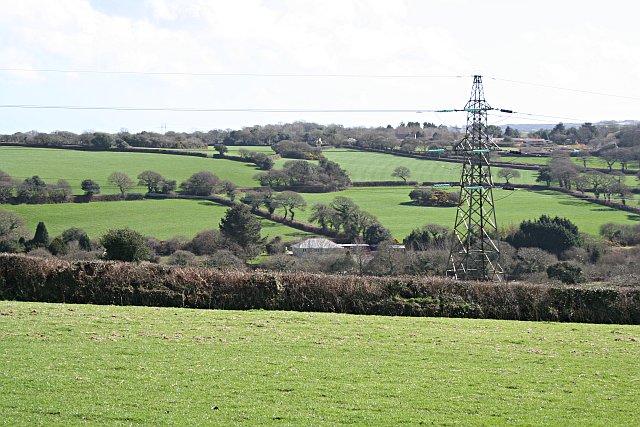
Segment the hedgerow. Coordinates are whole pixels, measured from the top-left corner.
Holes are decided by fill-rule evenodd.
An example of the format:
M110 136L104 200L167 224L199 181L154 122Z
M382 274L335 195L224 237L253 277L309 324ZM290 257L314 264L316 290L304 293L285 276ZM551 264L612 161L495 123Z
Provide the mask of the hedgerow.
M208 309L267 309L403 316L436 316L522 320L562 321L598 323L640 324L640 287L598 287L511 283L462 282L440 277L371 277L294 273L253 272L187 267L173 267L147 263L129 263L102 261L80 261L70 262L52 258L36 258L23 255L0 254L0 299L28 301L180 307Z

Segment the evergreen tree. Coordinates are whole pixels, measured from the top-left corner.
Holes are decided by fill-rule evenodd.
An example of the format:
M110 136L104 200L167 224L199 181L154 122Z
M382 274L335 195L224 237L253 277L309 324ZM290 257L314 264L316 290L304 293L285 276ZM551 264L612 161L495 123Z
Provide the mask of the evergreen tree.
M220 223L219 228L223 236L238 244L245 252L249 256L254 256L260 253L264 245L265 241L260 235L261 229L261 224L257 218L251 214L250 208L245 205L235 205L226 212Z
M562 252L572 247L580 245L580 239L578 229L569 219L557 217L552 218L543 214L540 218L534 221L524 221L519 225L519 230L507 238L507 242L517 248L524 247L537 247L558 255Z
M43 222L38 222L36 230L33 239L29 243L30 248L40 247L45 247L49 246L50 241L48 232L46 226Z

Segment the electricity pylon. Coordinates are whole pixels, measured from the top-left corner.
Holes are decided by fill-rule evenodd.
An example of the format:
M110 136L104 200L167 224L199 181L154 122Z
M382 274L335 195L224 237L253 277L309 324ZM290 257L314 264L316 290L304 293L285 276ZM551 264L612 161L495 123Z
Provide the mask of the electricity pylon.
M457 153L463 155L464 160L460 183L460 203L457 209L454 231L454 241L451 249L448 274L459 279L501 281L505 273L499 263L500 252L493 239L497 238L497 226L495 209L492 191L493 185L490 168L489 154L498 147L487 134L487 111L493 110L485 100L481 76L475 75L470 99L465 106L467 117L465 136L454 148Z

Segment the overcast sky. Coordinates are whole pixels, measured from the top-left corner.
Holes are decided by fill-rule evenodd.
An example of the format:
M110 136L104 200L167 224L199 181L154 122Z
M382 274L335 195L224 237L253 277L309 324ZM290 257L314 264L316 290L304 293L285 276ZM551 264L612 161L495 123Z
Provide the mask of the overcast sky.
M0 133L23 131L161 131L203 131L300 120L328 124L375 126L414 121L451 125L464 125L465 113L431 113L423 110L462 108L469 97L473 74L483 75L486 99L492 107L511 109L525 114L511 116L490 114L490 124L545 123L640 119L640 7L638 1L399 0L0 0ZM156 108L160 111L133 111L6 108L11 105ZM165 110L177 108L238 111L177 112ZM256 112L249 109L279 109L283 112Z

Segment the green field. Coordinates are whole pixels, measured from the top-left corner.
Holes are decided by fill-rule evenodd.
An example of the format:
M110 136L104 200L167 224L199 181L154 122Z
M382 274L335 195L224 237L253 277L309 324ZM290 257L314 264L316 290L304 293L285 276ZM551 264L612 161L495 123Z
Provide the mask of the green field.
M594 235L598 235L600 225L608 222L627 223L640 221L640 216L577 199L573 197L552 191L531 191L521 190L511 191L495 189L494 196L499 226L506 226L510 224L519 224L522 220L537 218L543 214L570 218L582 231ZM330 203L336 196L349 197L363 209L375 215L383 224L391 230L394 237L400 239L406 237L412 229L427 223L432 223L453 227L457 208L429 207L412 206L408 195L412 187L401 187L353 188L336 193L303 194L309 206L316 202ZM297 215L301 219L306 220L310 214L310 209Z
M83 228L93 237L100 235L110 228L127 226L144 234L164 239L177 235L190 237L205 229L216 228L227 207L210 202L185 200L143 200L141 201L52 204L42 205L2 205L2 208L16 212L27 221L29 229L33 232L39 221L44 221L51 235L55 235L72 226ZM526 219L533 219L545 214L570 218L582 231L597 236L601 225L608 222L621 223L638 223L640 216L580 200L566 195L550 191L531 191L521 190L511 191L496 189L494 193L499 226L516 225ZM390 230L396 239L401 240L409 234L411 230L426 223L435 223L452 228L456 213L456 208L424 207L411 205L408 195L412 187L400 187L354 188L345 191L330 193L312 193L302 194L308 205L307 211L296 211L296 219L307 221L311 213L310 208L313 203L320 202L329 203L337 196L349 197L364 210L373 214ZM271 237L279 235L285 238L294 238L306 235L306 233L266 220L261 220L263 224L263 234ZM275 213L283 214L281 209Z
M133 177L143 170L152 169L179 181L200 170L211 170L223 179L230 179L242 186L253 186L257 184L252 178L257 171L252 165L225 160L155 154L96 152L32 148L0 147L3 170L14 177L39 175L49 183L61 178L68 179L78 194L80 181L91 176L100 182L105 193L113 193L118 191L106 183L106 178L112 170L126 171ZM208 206L198 202L173 200L169 201L110 202L94 204L34 205L4 206L17 212L27 220L30 229L34 230L38 221L44 221L53 235L72 226L84 227L91 236L100 235L109 228L126 225L148 235L163 238L179 235L191 236L201 230L217 226L224 208L216 205ZM582 201L559 193L518 190L514 192L497 189L493 192L497 208L499 225L517 224L525 219L537 218L543 213L570 218L583 231L596 236L601 224L609 222L622 223L639 220L638 216ZM370 212L392 231L395 238L402 239L414 228L426 223L435 223L451 227L455 217L455 208L429 208L412 206L408 197L410 187L380 187L376 188L353 188L340 193L320 194L304 194L307 203L330 202L337 194L352 198L361 208ZM410 179L421 181L458 181L461 165L452 163L405 158L383 154L341 149L324 151L328 158L341 164L355 181L391 180L391 171L397 166L405 165L413 171ZM302 234L289 228L265 222L265 232L270 236L281 233L284 238ZM523 176L513 182L533 181L534 171L521 171ZM309 210L296 214L297 219L306 220L310 214ZM270 150L269 147L232 147L237 150L241 148ZM632 177L626 177L628 181L637 181ZM279 165L287 159L279 159Z
M33 205L2 205L2 208L14 211L24 218L31 233L33 233L39 221L45 222L50 235L54 236L71 227L83 228L92 238L98 237L111 228L129 227L143 234L161 239L165 239L180 235L190 238L200 231L207 229L217 229L221 219L228 208L210 201L184 200L153 200ZM262 236L274 237L278 235L287 240L297 239L309 234L262 218Z
M221 179L230 180L242 187L249 187L258 185L253 177L258 171L253 164L228 160L149 153L103 152L95 152L55 149L12 147L0 147L0 169L20 180L36 175L40 176L46 183L54 183L59 179L66 179L71 185L75 194L82 194L80 184L83 179L92 179L100 184L103 194L111 194L118 193L118 189L107 183L107 177L114 171L126 172L137 183L137 175L144 170L154 170L169 179L173 179L180 183L196 172L206 170L216 174ZM146 187L137 187L133 192L146 192Z
M390 176L397 166L407 166L411 172L409 180L421 182L459 182L462 165L455 163L409 158L385 154L343 149L323 150L323 154L330 160L338 163L348 172L352 181L380 181L403 180ZM535 183L536 171L520 170L521 177L512 180L513 183L531 184ZM492 173L496 182L503 182L496 175L500 168L492 168Z
M0 411L4 425L299 425L413 426L418 425L534 425L571 426L602 425L639 425L640 375L636 365L640 354L640 326L516 322L483 320L364 316L291 312L225 311L4 302L0 302Z

